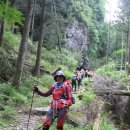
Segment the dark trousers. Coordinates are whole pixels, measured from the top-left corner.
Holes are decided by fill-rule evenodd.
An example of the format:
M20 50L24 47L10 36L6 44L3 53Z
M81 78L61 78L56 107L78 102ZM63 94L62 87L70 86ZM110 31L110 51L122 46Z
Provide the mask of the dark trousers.
M72 84L72 91L74 89L76 92L76 84Z
M78 79L78 90L80 88L81 84L81 79Z
M49 108L51 109L49 111L46 119L43 126L43 130L49 130L49 128L55 119L58 118L57 121L57 130L63 130L63 127L65 119L68 109L64 108L57 110L57 114L55 116L54 113L53 108Z

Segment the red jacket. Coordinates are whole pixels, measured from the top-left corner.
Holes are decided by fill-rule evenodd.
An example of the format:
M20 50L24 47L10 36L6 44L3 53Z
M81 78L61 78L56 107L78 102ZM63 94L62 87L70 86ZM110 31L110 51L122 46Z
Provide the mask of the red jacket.
M38 89L38 93L39 95L47 97L48 96L53 95L53 100L51 104L52 109L53 108L56 108L61 109L65 103L67 106L68 107L72 105L71 96L71 91L69 86L65 83L60 83L62 84L54 83L56 84L52 85L50 89L46 92L44 92L40 89Z

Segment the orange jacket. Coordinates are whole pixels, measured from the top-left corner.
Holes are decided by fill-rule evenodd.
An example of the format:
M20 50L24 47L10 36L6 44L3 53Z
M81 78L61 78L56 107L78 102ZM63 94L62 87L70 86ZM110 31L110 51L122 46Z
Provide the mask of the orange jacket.
M67 106L68 107L72 105L71 96L71 91L69 85L68 85L65 83L60 83L62 84L54 83L56 84L52 85L50 89L46 92L44 92L40 89L38 89L38 94L45 97L52 95L53 95L53 101L51 102L51 106L52 108L56 108L61 109L65 103Z

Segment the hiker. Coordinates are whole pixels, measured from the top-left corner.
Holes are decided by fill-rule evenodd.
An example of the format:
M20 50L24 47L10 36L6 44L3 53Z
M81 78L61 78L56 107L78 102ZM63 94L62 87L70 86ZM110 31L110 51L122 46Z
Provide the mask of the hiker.
M82 75L80 71L78 71L77 74L78 87L79 90L80 88L82 79Z
M77 77L78 76L74 75L71 80L72 84L72 89L73 91L73 88L76 93L76 88L77 86L76 85Z
M85 70L83 69L81 69L80 73L81 71L81 75L82 79L85 77Z
M63 72L61 71L57 71L56 75L54 76L54 80L56 81L47 92L44 92L36 86L34 86L34 91L35 91L40 95L46 97L52 95L53 95L53 101L51 102L51 106L45 121L42 128L44 130L49 130L49 128L52 124L55 119L58 118L57 123L57 130L63 130L63 127L66 115L67 115L68 109L72 104L71 97L71 90L69 86L70 85L66 85L68 84L63 82L67 79L66 78Z
M93 76L93 72L89 70L86 70L86 72L85 76L89 78L92 78Z

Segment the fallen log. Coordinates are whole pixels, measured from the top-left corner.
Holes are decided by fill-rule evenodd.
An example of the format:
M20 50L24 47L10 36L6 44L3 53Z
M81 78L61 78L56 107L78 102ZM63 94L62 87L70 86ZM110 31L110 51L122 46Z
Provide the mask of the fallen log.
M95 93L100 96L105 95L117 95L126 96L130 96L130 91L124 90L102 90L104 91L100 90L102 91L96 91Z
M101 98L100 100L100 106L99 106L97 115L95 121L94 120L93 130L101 130L102 122L102 115L103 111L104 103Z
M93 130L100 130L101 129L102 119L102 113L98 113L93 126Z

